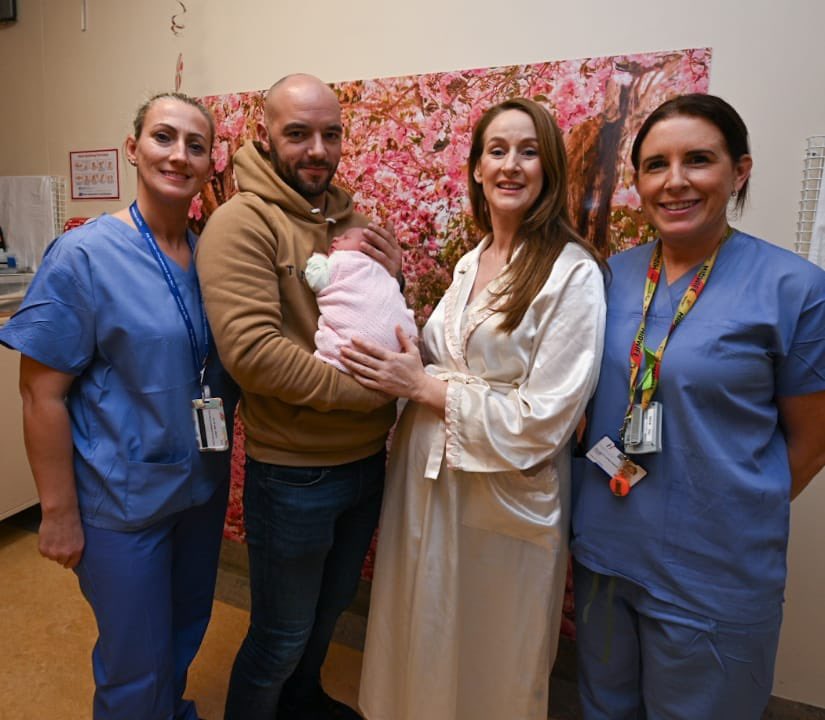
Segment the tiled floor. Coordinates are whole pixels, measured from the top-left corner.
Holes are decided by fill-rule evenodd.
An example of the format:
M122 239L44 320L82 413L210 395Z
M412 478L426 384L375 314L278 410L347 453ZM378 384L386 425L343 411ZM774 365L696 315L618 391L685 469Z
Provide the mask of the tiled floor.
M90 718L93 689L90 656L96 635L92 613L79 592L74 574L40 557L37 550L37 536L30 530L30 520L18 518L0 522L0 697L0 720L82 720ZM201 717L205 720L221 719L231 663L247 627L249 612L216 599L211 623L201 650L191 669L187 696L196 700ZM354 705L360 675L361 653L336 642L332 647L324 671L324 683L330 694Z
M89 658L96 634L92 614L79 592L74 574L39 557L35 532L39 519L36 509L0 522L0 720L81 720L89 718L93 688ZM223 551L212 621L200 652L191 669L187 696L195 699L203 720L220 720L232 660L246 630L248 619L248 585L245 569L245 553L242 547L228 542ZM364 584L355 603L339 624L322 678L328 693L354 706L361 668L361 653L369 588ZM551 682L550 720L579 720L581 716L576 695L575 670L572 644L563 640ZM825 710L773 699L762 720L824 720Z

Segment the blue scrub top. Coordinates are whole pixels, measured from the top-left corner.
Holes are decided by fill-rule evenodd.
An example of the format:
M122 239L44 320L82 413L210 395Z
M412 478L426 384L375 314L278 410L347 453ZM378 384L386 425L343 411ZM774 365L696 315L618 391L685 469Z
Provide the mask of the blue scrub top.
M58 238L48 250L19 310L0 331L0 342L56 370L76 376L67 399L75 451L74 464L80 510L84 522L104 529L125 530L143 528L170 514L206 502L229 476L230 452L200 454L196 443L191 401L201 393L185 323L157 263L143 237L125 223L105 215ZM169 266L190 315L201 351L204 343L194 261L187 272L168 259ZM237 393L213 351L206 369L213 396L222 395L230 424Z
M624 499L611 495L606 473L584 458L574 461L573 553L581 563L598 573L621 576L645 587L654 597L725 622L755 622L775 615L782 602L786 573L790 478L786 444L778 421L777 396L797 396L825 390L825 271L787 251L737 231L722 247L703 294L670 338L661 367L660 383L654 399L663 404L663 452L634 456L648 473ZM628 402L629 351L641 318L643 284L654 244L647 244L612 257L604 357L599 382L589 414L586 444L588 449L606 434L615 440ZM648 314L646 344L655 349L667 331L683 293L696 272L691 270L668 287L663 275Z

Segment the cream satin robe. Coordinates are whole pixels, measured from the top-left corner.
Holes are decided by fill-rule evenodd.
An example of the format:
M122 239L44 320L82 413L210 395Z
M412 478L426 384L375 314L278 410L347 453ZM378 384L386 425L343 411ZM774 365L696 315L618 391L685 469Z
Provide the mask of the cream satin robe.
M393 438L381 523L359 701L367 720L546 720L549 674L556 652L567 557L570 476L569 439L596 385L602 350L605 313L603 277L596 263L577 245L568 243L519 327L509 336L496 331L501 316L488 310L489 291L502 281L500 275L464 312L485 241L458 262L452 284L423 330L425 352L432 361L426 371L449 381L445 422L428 408L408 403Z

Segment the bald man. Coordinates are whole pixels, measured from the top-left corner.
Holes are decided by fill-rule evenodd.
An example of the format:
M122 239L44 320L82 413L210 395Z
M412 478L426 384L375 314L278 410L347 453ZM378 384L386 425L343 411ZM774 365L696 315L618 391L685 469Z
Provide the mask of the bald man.
M362 387L350 376L313 356L319 313L314 294L304 279L304 268L313 252L327 253L332 237L358 225L366 228L361 250L377 260L394 277L400 276L401 251L390 229L379 228L353 210L352 197L332 183L341 154L341 108L333 91L316 77L295 74L278 81L267 93L264 120L257 125L257 142L247 142L232 159L240 192L214 212L198 244L197 265L208 316L220 356L242 391L241 413L248 437L244 510L250 564L251 623L232 669L225 720L313 720L360 717L354 710L323 693L319 674L337 619L355 597L363 560L378 518L383 490L385 437L396 416L393 399Z

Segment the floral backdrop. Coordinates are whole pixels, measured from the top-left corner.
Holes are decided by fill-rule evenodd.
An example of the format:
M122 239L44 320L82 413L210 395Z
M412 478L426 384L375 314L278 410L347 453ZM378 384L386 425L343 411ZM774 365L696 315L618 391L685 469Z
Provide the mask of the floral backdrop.
M449 284L455 261L478 241L466 195L466 167L472 127L487 107L509 97L524 96L542 103L553 113L565 137L570 167L570 208L579 232L608 254L650 239L651 231L644 221L632 179L630 152L632 140L646 115L667 98L687 92L707 92L711 57L708 47L683 50L559 61L337 83L332 85L343 107L344 152L335 181L352 193L357 209L381 223L392 222L403 249L407 300L422 325ZM216 117L215 175L193 202L190 213L195 230L201 230L211 212L236 192L231 157L247 138L254 138L256 121L263 116L263 90L202 98ZM242 541L243 429L236 420L237 440L233 457L233 478L225 537ZM572 635L571 600L567 602L563 631ZM365 566L365 576L371 576L371 556Z

